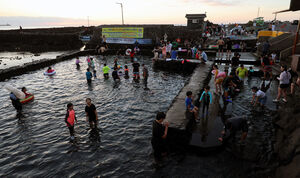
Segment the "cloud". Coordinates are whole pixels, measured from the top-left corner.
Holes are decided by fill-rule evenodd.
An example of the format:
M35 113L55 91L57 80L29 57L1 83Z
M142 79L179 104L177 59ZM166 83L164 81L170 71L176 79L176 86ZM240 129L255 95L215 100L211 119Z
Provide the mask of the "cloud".
M178 0L184 3L202 3L209 6L234 6L240 3L240 1L238 0Z

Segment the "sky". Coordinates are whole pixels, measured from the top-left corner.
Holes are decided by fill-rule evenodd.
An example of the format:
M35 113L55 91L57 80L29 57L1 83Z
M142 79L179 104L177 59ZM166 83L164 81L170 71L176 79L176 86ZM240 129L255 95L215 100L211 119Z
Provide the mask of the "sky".
M121 10L120 5L115 2L123 2L124 16L125 24L175 24L186 25L186 21L185 14L202 13L207 13L207 20L216 23L240 23L247 22L258 16L257 15L259 7L260 11L259 16L263 16L265 20L273 20L274 16L273 12L288 9L291 0L119 0L40 0L0 0L0 24L4 24L8 23L14 26L77 26L88 25L88 16L90 25L113 24L121 24ZM300 17L300 11L278 14L277 19L284 21L298 20Z

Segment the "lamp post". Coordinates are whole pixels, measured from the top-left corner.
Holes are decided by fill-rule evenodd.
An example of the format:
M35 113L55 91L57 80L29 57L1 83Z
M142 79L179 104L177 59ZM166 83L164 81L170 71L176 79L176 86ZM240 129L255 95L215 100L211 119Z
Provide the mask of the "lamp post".
M123 12L123 4L121 3L117 3L115 4L120 4L121 8L122 20L122 25L124 25L124 21Z

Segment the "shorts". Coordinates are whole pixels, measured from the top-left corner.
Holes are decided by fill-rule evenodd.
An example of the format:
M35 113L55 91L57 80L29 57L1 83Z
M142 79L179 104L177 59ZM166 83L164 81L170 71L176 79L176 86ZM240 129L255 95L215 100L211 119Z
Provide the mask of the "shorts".
M216 84L221 84L222 83L224 79L223 78L219 78L217 79L216 80Z
M269 65L265 65L264 67L264 71L267 72L272 72L272 67Z
M133 72L134 76L139 76L139 72Z
M289 84L280 84L280 88L283 89L290 87L289 86Z
M227 92L229 91L229 87L224 87L224 91Z
M231 45L227 45L227 50L231 50L230 51L232 50L232 46Z
M259 98L258 102L262 104L263 105L265 105L267 100L267 96L261 98Z
M223 50L223 46L225 45L219 45L219 50Z
M109 74L107 73L106 73L102 75L106 78L109 78Z
M89 117L89 122L96 122L96 118L94 117Z
M91 79L87 79L87 82L90 83L93 81Z

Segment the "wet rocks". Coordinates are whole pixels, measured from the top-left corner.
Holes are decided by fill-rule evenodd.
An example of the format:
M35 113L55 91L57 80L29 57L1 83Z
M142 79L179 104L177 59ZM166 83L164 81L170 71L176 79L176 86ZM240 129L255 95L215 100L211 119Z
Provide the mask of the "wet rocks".
M300 149L300 102L299 104L300 97L299 92L295 97L289 98L289 102L285 105L280 108L278 112L279 114L275 122L276 128L277 126L276 133L276 141L274 145L274 151L277 155L278 160L280 165L276 171L276 177L296 177L300 176L300 171L299 167L300 163L300 155L299 157Z

